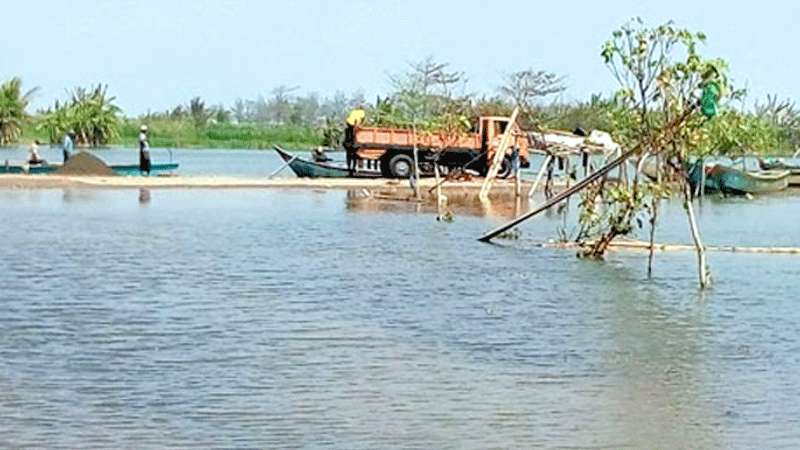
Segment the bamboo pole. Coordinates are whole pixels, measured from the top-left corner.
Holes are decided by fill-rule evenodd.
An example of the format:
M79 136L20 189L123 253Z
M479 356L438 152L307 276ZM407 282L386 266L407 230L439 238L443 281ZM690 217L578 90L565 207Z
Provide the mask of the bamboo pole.
M514 162L515 190L515 198L521 198L521 182L520 157L517 149L517 155Z
M800 255L800 247L756 247L724 245L717 246L708 246L704 247L705 251L728 253L757 254L796 255ZM640 241L617 241L609 244L609 250L626 251L648 251L652 248L648 242ZM696 246L689 244L653 243L652 249L663 252L696 251ZM534 244L542 248L578 249L583 246L577 243L571 242L566 243L560 242L547 242ZM591 245L590 241L585 245Z
M607 174L622 164L631 156L640 150L640 146L636 146L613 160L590 176L583 179L571 188L560 192L540 206L517 218L495 229L490 231L479 238L480 241L487 242L498 235L516 226L526 220L560 203L567 198L573 195L601 177Z
M511 139L513 135L513 128L518 116L520 112L520 108L516 107L512 113L508 124L501 140L501 142L494 155L494 158L482 186L479 197L482 201L487 201L489 192L500 168Z
M443 200L442 193L440 180L440 176L439 167L438 163L434 163L434 171L436 183L436 190L437 212L437 217L440 221L442 218Z
M413 150L413 158L414 166L413 171L415 196L418 202L421 200L421 196L419 184L419 165L417 140L416 131L416 124L413 124L412 128Z
M618 157L608 163L590 176L583 179L574 186L557 194L540 206L517 218L486 233L478 239L481 241L487 242L502 233L507 231L521 223L560 203L560 202L582 190L598 179L625 163L629 158L641 150L646 142L641 142L631 149L621 153ZM694 110L694 108L690 108L680 117L675 120L667 130L671 133L666 136L671 138L674 133L676 128L684 122Z
M289 161L284 162L284 164L270 174L269 174L267 178L270 179L282 171L291 164L294 160L298 158L298 155L293 155L292 158L291 157Z
M528 195L529 199L533 197L537 189L552 158L552 155L548 154L545 158L541 167L538 173L534 183L531 188Z
M690 188L687 182L684 181L684 199L691 232L698 258L698 271L699 281L701 289L704 289L708 287L710 283L710 278L706 261L705 249L700 236L699 228L697 224L691 199L691 195Z

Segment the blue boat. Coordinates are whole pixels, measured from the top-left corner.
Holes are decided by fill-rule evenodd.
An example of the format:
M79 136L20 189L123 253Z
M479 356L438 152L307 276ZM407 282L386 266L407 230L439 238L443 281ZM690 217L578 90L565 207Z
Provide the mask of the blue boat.
M46 164L36 165L9 163L7 160L5 164L0 164L0 174L22 174L39 175L52 174L62 167L62 164ZM141 174L138 164L116 164L108 166L118 175L125 176L133 176ZM173 162L168 163L152 164L150 173L155 175L177 171L179 167L179 163Z

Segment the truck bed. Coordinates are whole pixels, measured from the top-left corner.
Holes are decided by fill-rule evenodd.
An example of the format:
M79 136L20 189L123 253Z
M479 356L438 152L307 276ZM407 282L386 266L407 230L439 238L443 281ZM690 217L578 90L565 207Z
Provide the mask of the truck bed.
M419 132L415 133L411 130L403 129L372 127L357 127L355 135L355 142L357 147L396 148L412 148L416 142L417 147L427 149L458 148L477 150L481 149L481 140L479 135L474 133L468 133L454 139L434 133Z

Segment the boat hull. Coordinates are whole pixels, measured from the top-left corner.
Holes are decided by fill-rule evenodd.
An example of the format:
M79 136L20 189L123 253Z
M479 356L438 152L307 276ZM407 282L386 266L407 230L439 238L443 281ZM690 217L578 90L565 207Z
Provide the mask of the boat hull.
M706 192L720 192L733 195L760 194L779 192L789 188L790 171L780 171L776 170L756 172L749 172L716 164L710 167L705 167L706 177L704 188ZM694 191L701 182L703 164L696 164L690 174L690 182Z
M124 176L140 175L141 173L138 164L131 164L127 165L110 165L111 168L116 174ZM179 167L179 163L161 163L159 164L152 164L151 167L150 173L153 174L165 173L177 171Z
M361 172L357 171L351 175L347 168L329 164L317 163L303 159L286 151L279 146L275 146L275 149L284 162L288 163L289 167L296 176L302 178L379 178L381 175L377 172Z
M31 166L16 164L0 165L0 174L24 174L39 175L52 174L60 168L62 164L35 165ZM124 164L122 165L112 165L108 166L118 175L125 176L141 175L138 164ZM163 163L159 164L152 164L150 174L156 174L167 173L177 171L179 167L179 163Z

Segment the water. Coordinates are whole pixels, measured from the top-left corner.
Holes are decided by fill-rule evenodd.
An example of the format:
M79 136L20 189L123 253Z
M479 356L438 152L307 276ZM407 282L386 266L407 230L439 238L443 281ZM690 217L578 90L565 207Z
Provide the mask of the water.
M176 149L154 148L150 151L154 163L163 163L173 161L180 163L179 174L183 176L219 176L249 178L258 178L268 176L285 163L273 150L193 149ZM109 164L138 164L138 149L114 147L89 150ZM0 164L7 160L13 163L21 163L29 158L27 147L12 147L0 148ZM59 147L42 146L39 153L45 160L60 163L63 158ZM525 179L533 181L544 158L539 154L531 156L531 168L522 171ZM341 165L345 165L344 152L329 152L328 156ZM747 170L758 170L758 164L754 158L747 158L746 163ZM292 171L287 168L278 174L277 177L293 177ZM800 159L785 158L786 163L800 165ZM306 150L297 150L301 157L310 158L310 152ZM721 163L741 167L728 159L721 159ZM572 158L572 167L580 167L579 158ZM561 174L556 170L556 176Z
M375 208L349 199L344 191L214 190L153 190L149 202L140 203L138 190L0 190L5 218L0 224L0 284L0 448L440 448L796 448L800 442L800 311L797 305L798 256L711 253L715 289L703 295L696 288L694 254L657 254L654 281L645 280L645 254L614 254L604 263L577 260L571 251L536 248L533 242L553 237L560 217L543 215L524 226L524 240L488 245L474 239L504 218L457 213L454 224L436 223L433 215L406 204ZM800 245L796 223L799 197L781 196L750 201L707 199L698 215L709 244ZM686 242L689 235L678 203L666 205L659 242Z
M219 176L249 178L265 177L282 166L283 162L274 150L191 149L173 149L155 148L150 151L153 163L180 162L179 174L186 176ZM109 164L138 164L138 150L133 148L122 148L115 147L89 150ZM28 159L27 147L0 148L0 163L6 161L20 163ZM64 160L59 147L42 146L40 153L45 160L60 163ZM277 176L282 177L294 177L289 169L285 169ZM341 159L344 165L344 153L334 153L330 154L335 159ZM300 151L301 155L308 156L308 151Z

